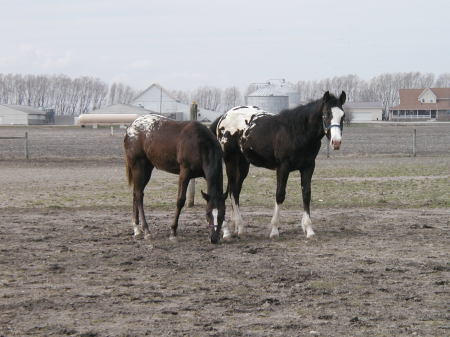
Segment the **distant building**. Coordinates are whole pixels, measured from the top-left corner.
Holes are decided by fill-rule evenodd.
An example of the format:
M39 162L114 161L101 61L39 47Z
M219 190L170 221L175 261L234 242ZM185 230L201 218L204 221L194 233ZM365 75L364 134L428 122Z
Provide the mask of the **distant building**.
M274 113L278 113L285 109L297 107L300 103L300 95L296 88L282 80L280 83L268 82L263 84L257 89L246 96L246 104L252 106L256 106L268 112Z
M130 104L136 106L144 108L153 111L158 114L164 115L164 116L178 120L190 120L190 105L181 102L169 92L158 84L152 84L145 90L132 100ZM212 122L222 114L219 112L198 108L198 120L205 122Z
M450 120L450 88L427 88L423 89L399 89L400 104L389 109L389 116L390 120L398 121L413 120Z
M383 110L381 102L349 102L344 104L343 108L346 114L350 118L350 122L361 122L380 121L382 120Z
M44 109L28 106L22 105L18 105L0 104L0 125L42 125L47 124L52 121L49 120L51 115Z
M127 125L134 121L138 116L149 114L154 114L156 112L132 105L126 104L114 104L90 112L86 114L83 114L76 118L75 124L83 126L90 125L96 126L101 125ZM175 117L170 115L166 117Z

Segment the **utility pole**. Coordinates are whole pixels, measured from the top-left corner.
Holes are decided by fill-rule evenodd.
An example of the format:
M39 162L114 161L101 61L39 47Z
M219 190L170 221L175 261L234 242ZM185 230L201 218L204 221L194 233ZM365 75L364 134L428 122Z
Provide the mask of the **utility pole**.
M187 194L187 207L192 207L194 206L195 196L195 179L191 179L188 187ZM191 103L190 114L190 120L192 121L196 121L198 116L198 106L196 102L195 101Z

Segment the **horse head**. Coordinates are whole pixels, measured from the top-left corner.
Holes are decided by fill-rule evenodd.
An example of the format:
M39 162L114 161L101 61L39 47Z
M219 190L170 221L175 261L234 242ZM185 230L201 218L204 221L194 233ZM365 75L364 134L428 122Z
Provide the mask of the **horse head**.
M336 98L332 93L331 95L328 90L324 95L322 101L322 117L324 133L330 141L330 145L332 146L334 150L339 150L342 141L342 137L343 125L345 114L343 108L342 108L346 100L346 95L343 90L339 98Z
M216 244L219 242L221 231L222 226L225 216L225 201L227 197L228 190L223 194L214 194L210 195L201 191L202 196L207 201L206 210L206 217L210 231L210 237L211 243Z

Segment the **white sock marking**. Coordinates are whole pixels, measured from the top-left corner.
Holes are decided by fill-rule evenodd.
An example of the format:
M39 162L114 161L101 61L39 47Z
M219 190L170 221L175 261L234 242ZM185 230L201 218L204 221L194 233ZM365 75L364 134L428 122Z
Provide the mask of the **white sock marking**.
M230 239L231 237L231 233L228 227L228 223L225 221L224 221L222 226L223 230L223 239L226 240Z
M139 237L143 235L143 232L139 225L137 225L137 224L133 222L132 224L134 232L134 236L137 237Z
M281 207L276 202L275 205L273 216L271 222L272 229L270 234L270 238L275 238L279 236L279 232L278 227L280 222L279 219L280 213L280 209Z
M304 212L302 219L301 225L304 232L305 233L307 238L309 238L315 235L315 234L312 228L312 223L310 217L308 213Z
M239 209L239 206L237 205L233 196L231 196L231 200L233 213L233 217L232 218L234 223L235 229L235 233L237 230L237 234L239 235L243 234L245 229L244 228L243 220Z

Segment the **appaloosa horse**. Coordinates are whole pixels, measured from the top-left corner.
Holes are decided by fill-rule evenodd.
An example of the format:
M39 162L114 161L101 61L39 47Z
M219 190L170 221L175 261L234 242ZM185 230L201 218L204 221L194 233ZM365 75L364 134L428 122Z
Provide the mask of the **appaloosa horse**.
M212 243L218 243L222 225L225 215L225 200L228 194L223 192L222 151L217 140L205 126L197 122L177 122L158 115L146 115L138 118L127 128L124 140L124 145L126 160L126 170L129 184L133 186L133 225L135 237L149 237L149 228L145 218L143 203L144 189L149 181L154 168L179 175L178 190L175 218L171 227L171 239L176 239L179 215L185 203L187 189L190 179L198 177L205 177L207 184L207 194L202 191L202 195L207 202L206 209L206 216L210 230L210 239ZM141 221L142 228L138 227Z
M271 229L270 238L275 238L279 236L279 222L280 206L284 202L287 181L290 171L300 170L304 214L302 218L302 227L308 239L314 235L310 218L311 181L315 166L315 159L320 149L322 137L326 135L335 151L340 148L344 117L343 105L346 99L346 95L343 91L338 99L327 91L322 98L305 105L283 111L277 115L268 113L254 106L242 106L233 108L217 119L210 128L216 135L223 149L232 207L232 225L229 230L224 224L224 239L231 237L230 229L239 235L244 234L244 226L239 208L239 197L243 183L248 173L250 163L256 166L276 170L277 182L275 210L271 221Z

